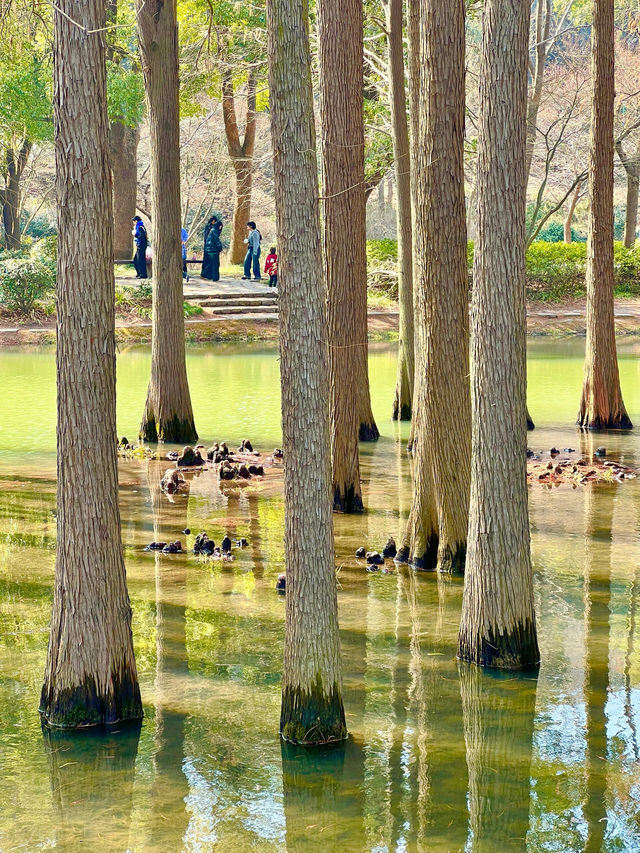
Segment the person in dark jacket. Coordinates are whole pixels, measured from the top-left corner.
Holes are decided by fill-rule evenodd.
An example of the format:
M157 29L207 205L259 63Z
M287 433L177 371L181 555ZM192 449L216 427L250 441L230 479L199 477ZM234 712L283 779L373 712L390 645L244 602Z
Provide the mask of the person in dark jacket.
M215 216L211 216L204 228L204 245L203 260L201 274L201 278L208 279L213 279L213 268L212 266L213 260L209 255L207 248L207 241L211 231L215 229L219 238L224 224ZM219 261L219 252L218 254L218 263Z
M207 236L204 249L205 253L205 258L209 258L211 276L206 276L213 281L219 281L220 275L220 253L222 250L222 243L220 237L221 228L217 228L223 224L216 221L212 225Z
M133 233L136 249L133 261L137 278L145 279L148 277L146 257L146 252L148 244L148 237L146 229L140 216L136 216L131 220L134 226Z

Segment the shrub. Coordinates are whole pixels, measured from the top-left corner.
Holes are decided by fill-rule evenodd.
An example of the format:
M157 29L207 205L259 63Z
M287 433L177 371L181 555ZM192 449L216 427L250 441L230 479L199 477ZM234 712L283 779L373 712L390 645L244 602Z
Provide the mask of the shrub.
M31 312L39 300L52 294L55 288L55 265L49 261L43 261L29 257L5 257L0 260L0 302L4 307L13 312L24 315Z
M367 240L367 259L368 267L373 270L383 268L390 269L395 269L397 261L397 240L393 239L383 239L379 240Z

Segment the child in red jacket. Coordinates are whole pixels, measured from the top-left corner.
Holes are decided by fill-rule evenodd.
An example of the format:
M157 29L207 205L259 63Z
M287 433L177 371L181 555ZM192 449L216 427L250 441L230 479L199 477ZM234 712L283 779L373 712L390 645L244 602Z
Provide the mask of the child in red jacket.
M277 287L278 260L276 252L276 247L272 246L265 262L265 273L269 275L269 287Z

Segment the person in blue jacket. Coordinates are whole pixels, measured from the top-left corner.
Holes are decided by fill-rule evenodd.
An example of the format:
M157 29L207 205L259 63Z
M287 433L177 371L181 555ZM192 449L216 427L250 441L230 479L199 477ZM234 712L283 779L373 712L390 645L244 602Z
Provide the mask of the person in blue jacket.
M147 232L141 217L136 215L131 219L134 226L133 233L136 249L133 261L137 278L146 279L148 276L146 258L146 252L148 244L148 237Z
M183 268L183 277L188 283L189 279L186 258L187 260L187 250L186 245L188 237L188 233L187 229L183 227L181 230L182 254Z
M261 280L261 272L259 259L260 257L260 251L261 235L254 221L247 222L248 235L245 241L248 245L247 253L244 262L244 272L243 279L248 281L251 277L251 269L253 265L254 280Z

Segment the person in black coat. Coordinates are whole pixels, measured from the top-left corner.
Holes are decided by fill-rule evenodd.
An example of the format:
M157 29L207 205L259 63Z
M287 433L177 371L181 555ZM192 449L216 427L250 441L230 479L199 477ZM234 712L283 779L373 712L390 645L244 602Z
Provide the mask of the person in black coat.
M220 234L222 223L215 221L209 231L205 243L205 257L209 259L210 269L211 274L209 278L214 281L219 281L220 275L219 269L220 267L220 253L222 250L222 243L220 238Z
M134 227L133 233L136 249L133 261L137 278L146 279L148 276L146 258L146 252L148 244L148 237L146 229L140 216L135 216L132 220Z
M219 250L217 256L216 278L214 276L214 259L210 254L207 248L207 241L212 231L215 231L219 239L219 237L223 227L223 223L215 216L211 216L204 228L204 245L203 260L201 272L201 278L208 279L219 280Z

